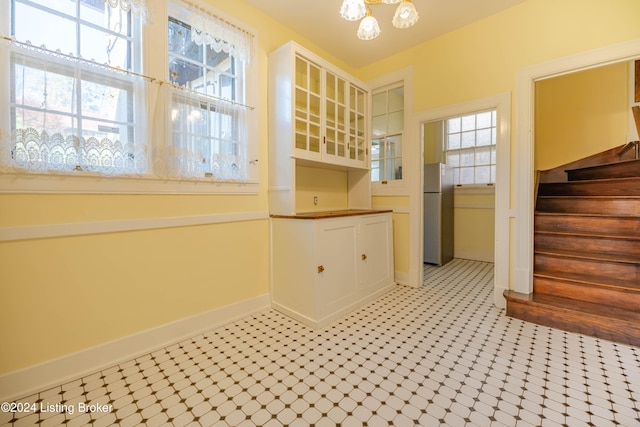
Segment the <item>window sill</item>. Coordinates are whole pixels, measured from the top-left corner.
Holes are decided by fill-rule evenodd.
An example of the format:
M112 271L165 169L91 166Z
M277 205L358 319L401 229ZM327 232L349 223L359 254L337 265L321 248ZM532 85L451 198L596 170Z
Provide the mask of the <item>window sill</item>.
M396 179L398 180L380 181L372 181L371 185L372 191L372 196L393 196L408 195L408 190L406 181L402 179Z
M150 177L146 178L88 176L18 174L0 174L0 193L46 193L81 194L257 194L259 190L259 185L257 181L240 182L227 182L164 180Z
M454 189L455 194L495 194L495 184L475 184L471 185L455 186Z

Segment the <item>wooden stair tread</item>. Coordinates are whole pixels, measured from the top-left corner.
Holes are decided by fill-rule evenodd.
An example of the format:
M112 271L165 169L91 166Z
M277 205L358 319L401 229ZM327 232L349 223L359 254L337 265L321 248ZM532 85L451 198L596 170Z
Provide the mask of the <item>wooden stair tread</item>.
M614 254L589 251L572 250L554 249L535 249L533 253L540 254L545 254L551 256L555 256L567 258L582 259L586 260L603 261L615 262L629 264L640 264L640 257L622 253Z
M569 196L618 196L622 197L635 196L640 196L640 177L628 177L626 178L615 178L597 179L544 183L539 184L538 191L538 196L560 196L564 195Z
M617 162L601 164L565 170L570 180L580 180L591 179L605 174L610 177L635 177L640 176L640 160L636 159L632 159L628 160L622 160Z
M640 216L636 215L623 215L617 214L609 215L605 214L587 213L582 213L560 212L544 212L536 211L535 214L542 216L564 216L578 218L584 217L585 218L616 218L620 219L635 218L640 218Z
M565 272L559 273L552 270L541 269L537 268L533 274L534 278L536 277L556 279L578 283L589 286L593 286L620 290L626 292L640 292L640 283L636 283L630 282L624 278L618 277L609 277L607 283L603 283L598 278L594 278L592 275L579 272Z
M640 161L636 159L621 161L607 151L605 156L592 157L550 170L537 187L534 226L533 294L521 294L511 291L504 291L508 316L543 325L632 345L640 345Z
M512 300L516 300L522 303L526 303L549 306L563 310L585 313L594 316L603 317L620 321L629 322L638 326L638 332L640 333L640 310L628 310L606 305L593 303L557 296L542 294L525 294L512 291L505 291L505 298Z
M505 291L503 294L507 302L507 316L542 325L567 331L596 337L634 346L640 346L640 311L620 308L620 307L575 300L570 298L540 294L523 294L512 291Z
M640 236L636 236L625 234L604 234L599 230L595 230L594 233L580 232L557 231L537 230L534 232L538 235L560 236L573 237L585 238L602 239L619 240L628 241L637 241L640 245Z

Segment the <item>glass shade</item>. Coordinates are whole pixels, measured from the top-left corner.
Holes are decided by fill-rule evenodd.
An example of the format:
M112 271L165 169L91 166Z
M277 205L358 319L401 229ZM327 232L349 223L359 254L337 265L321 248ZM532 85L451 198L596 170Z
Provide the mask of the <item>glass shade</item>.
M380 35L381 31L378 23L376 19L371 15L364 17L361 22L357 34L358 38L365 40L370 40L374 39Z
M366 14L366 8L364 0L344 0L341 7L340 12L340 16L345 19L349 21L354 21L362 19Z
M419 17L418 13L413 5L410 0L404 0L398 7L392 21L393 26L397 28L407 28L412 26L418 21Z

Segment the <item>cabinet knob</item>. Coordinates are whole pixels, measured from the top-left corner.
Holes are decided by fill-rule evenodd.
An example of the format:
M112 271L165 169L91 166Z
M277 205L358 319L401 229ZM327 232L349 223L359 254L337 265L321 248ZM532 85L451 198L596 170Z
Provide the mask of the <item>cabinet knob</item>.
M325 272L323 271L325 270L324 266L321 265L317 267L318 274L319 273Z
M366 254L362 254L361 256L362 260L366 260L367 259L367 255Z

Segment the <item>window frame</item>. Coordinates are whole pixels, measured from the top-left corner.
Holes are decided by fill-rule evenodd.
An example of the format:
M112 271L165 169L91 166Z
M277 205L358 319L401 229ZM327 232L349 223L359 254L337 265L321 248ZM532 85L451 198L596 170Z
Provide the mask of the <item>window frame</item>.
M247 111L248 125L246 130L248 134L247 159L248 180L241 182L211 181L195 181L160 178L152 173L151 166L148 174L140 176L107 176L85 171L73 174L16 172L11 171L0 173L0 193L122 194L259 194L259 177L258 114L256 110L258 103L258 59L254 57L252 64L246 66L245 92L245 103L252 107ZM149 15L155 18L141 27L142 41L132 54L140 52L140 64L144 75L162 81L166 81L168 52L167 39L168 0L148 2ZM247 25L207 5L202 7L208 12L229 22L252 35L252 52L257 52L257 32ZM149 117L153 115L157 91L148 89L137 105L145 109ZM8 102L0 104L0 121L3 129L11 129ZM0 19L0 33L11 34L10 13L4 19ZM5 84L0 89L0 99L9 99L10 89ZM153 136L146 134L148 151L154 151ZM0 57L0 67L8 67L7 58ZM149 127L150 119L144 122L142 127ZM7 137L0 132L0 138ZM150 166L153 159L150 155Z
M372 99L372 104L374 104L373 98L381 94L386 94L385 101L385 109L384 113L374 116L373 111L371 120L372 124L371 141L371 157L370 161L371 167L371 182L392 181L402 179L402 176L392 178L388 178L388 165L396 165L395 160L400 159L400 170L402 170L402 156L405 131L404 112L404 82L400 81L393 84L373 90L371 95ZM403 93L403 104L402 109L394 110L390 110L390 101L389 99L390 93L398 89L402 89ZM403 118L403 122L402 129L391 131L389 130L391 114L402 112ZM386 132L378 136L374 135L373 129L375 117L384 117L386 122L385 127ZM400 138L400 155L395 151L395 156L388 156L387 153L390 149L390 145L393 144L392 140L398 137ZM377 140L381 140L380 150L378 155L378 159L373 160L374 142ZM374 170L373 163L378 162L378 174L383 171L383 176L379 179L374 180Z
M403 174L402 179L398 179L387 181L371 181L371 186L372 196L408 196L413 179L406 173L410 167L410 160L407 148L419 138L410 127L413 108L413 97L414 87L413 67L408 67L367 82L371 94L377 89L393 85L404 86L404 127L402 143L402 156ZM370 99L369 111L372 111L372 95ZM371 166L371 156L369 156L369 166Z
M497 119L497 108L485 109L454 116L443 119L444 124L443 129L443 140L442 155L444 163L449 163L448 153L453 152L459 153L468 152L473 152L474 156L474 161L473 165L461 166L452 166L455 175L461 169L474 169L474 183L459 183L460 174L455 180L456 188L472 188L491 187L496 184L497 164L497 140L498 136ZM462 142L458 148L449 148L449 142L451 134L459 134L462 140L462 134L472 131L477 134L478 130L491 129L491 144L477 146L477 135L474 139L474 146L462 147ZM464 130L461 125L460 131L456 132L449 132L449 121L458 119L462 122L464 118L469 117L474 115L475 126L471 129ZM485 165L477 165L475 156L477 148L490 147L489 159L489 163ZM489 182L476 182L476 169L483 166L488 166L490 171L490 178ZM477 123L477 118L479 114L492 113L491 125L487 127L478 128Z

